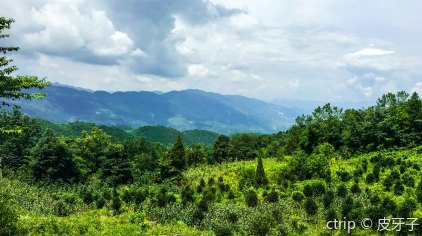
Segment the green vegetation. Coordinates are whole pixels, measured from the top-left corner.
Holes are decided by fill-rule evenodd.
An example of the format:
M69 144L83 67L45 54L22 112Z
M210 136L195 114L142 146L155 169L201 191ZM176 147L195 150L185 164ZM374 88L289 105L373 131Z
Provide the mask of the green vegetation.
M403 91L396 94L389 93L380 98L375 106L360 110L344 110L328 105L316 108L312 115L298 117L296 124L286 131L271 135L238 134L231 137L219 135L212 145L185 145L182 133L171 130L173 136L172 146L168 144L167 128L162 127L155 131L150 127L137 130L157 139L153 142L143 137L121 135L119 127L110 128L107 132L100 127L87 123L76 123L57 126L47 122L41 122L22 114L17 109L0 113L0 126L4 131L18 127L19 132L0 132L1 173L0 178L0 235L329 235L346 233L326 230L327 220L344 218L358 222L367 216L374 221L386 217L418 218L421 226L422 210L422 101L416 93L410 96ZM372 230L353 229L354 234L377 234L375 224ZM416 226L416 235L421 235L422 227ZM407 234L408 227L403 227L402 234ZM202 134L194 131L193 136Z

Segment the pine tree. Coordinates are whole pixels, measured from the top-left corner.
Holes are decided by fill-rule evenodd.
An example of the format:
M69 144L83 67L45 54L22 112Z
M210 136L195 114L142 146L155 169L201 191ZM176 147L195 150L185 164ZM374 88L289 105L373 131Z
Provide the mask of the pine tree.
M170 156L171 162L171 166L178 170L179 171L181 171L186 168L186 159L184 146L181 139L181 135L178 135L178 136L175 143L170 151L169 158Z
M257 185L260 186L264 186L268 184L268 179L267 179L263 165L262 158L260 154L258 157L257 167L255 175L255 180Z

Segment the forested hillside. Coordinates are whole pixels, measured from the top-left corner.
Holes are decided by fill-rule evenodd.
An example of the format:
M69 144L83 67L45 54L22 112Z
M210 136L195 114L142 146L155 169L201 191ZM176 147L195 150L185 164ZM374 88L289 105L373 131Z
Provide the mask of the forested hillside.
M185 144L190 145L195 144L212 145L218 137L218 134L210 131L202 130L187 130L181 132L175 129L162 126L145 126L134 129L128 126L114 126L98 125L94 123L76 121L64 124L57 124L43 119L35 118L36 122L40 125L42 132L50 129L55 135L60 136L73 137L80 136L84 131L88 131L94 128L99 128L105 133L110 136L111 140L115 141L133 138L143 138L150 142L155 143L155 142L160 143L166 146L173 144L177 136L180 135ZM15 113L18 117L21 114Z
M347 229L333 230L326 229L327 221L344 218L357 222L356 228L350 231L356 234L380 234L378 220L384 218L404 218L406 222L399 233L393 230L386 234L422 235L422 228L415 224L422 224L422 102L418 95L401 92L396 94L388 93L377 100L377 105L360 110L350 109L346 110L328 105L316 108L311 115L298 117L295 124L285 131L269 135L239 134L232 136L219 135L210 146L199 144L187 145L182 138L196 142L200 137L211 138L211 134L194 131L186 133L173 132L173 145L168 146L137 137L152 132L149 126L128 133L132 136L119 135L123 129L74 123L58 126L23 115L16 110L12 113L2 112L0 118L0 151L2 175L0 193L0 213L3 217L0 224L0 234L11 235L259 235L326 235L346 233ZM374 222L369 229L363 230L359 223L365 218L369 218ZM159 135L169 128L161 127L152 137L169 142ZM119 130L114 138L110 135L115 129ZM411 229L410 220L417 218Z
M46 88L42 91L48 94L44 99L31 101L17 101L13 102L21 107L21 111L29 116L45 119L57 123L64 123L82 121L111 126L124 125L134 128L149 125L154 126L158 125L170 127L180 130L192 130L196 129L207 130L228 135L238 132L270 133L286 129L293 123L296 116L300 114L300 109L292 109L241 96L231 96L197 90L172 91L167 93L143 92L118 92L110 93L102 91L89 91L56 85Z

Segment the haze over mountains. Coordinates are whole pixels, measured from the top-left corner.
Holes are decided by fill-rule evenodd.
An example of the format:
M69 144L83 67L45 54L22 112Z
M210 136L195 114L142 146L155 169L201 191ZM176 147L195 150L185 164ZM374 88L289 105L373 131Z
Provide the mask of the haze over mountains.
M146 92L118 92L110 93L102 91L91 91L64 86L54 85L45 89L47 95L43 100L23 101L16 102L22 107L22 112L34 117L46 119L58 123L64 123L76 121L84 121L107 125L127 125L133 127L149 125L161 125L183 130L203 129L225 134L230 134L238 132L265 133L271 133L286 129L293 123L296 117L302 113L299 109L289 108L241 96L224 95L196 90L171 91L166 93Z

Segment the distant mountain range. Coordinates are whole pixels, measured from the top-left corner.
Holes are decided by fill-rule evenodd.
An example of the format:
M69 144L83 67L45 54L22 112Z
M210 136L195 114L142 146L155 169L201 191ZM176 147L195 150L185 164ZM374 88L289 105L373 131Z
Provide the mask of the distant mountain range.
M198 129L211 131L224 134L232 134L238 132L263 133L271 133L286 129L293 124L296 117L303 112L298 109L281 106L242 96L225 95L197 90L172 91L167 93L147 92L116 92L112 93L101 91L92 91L64 86L53 85L45 89L47 95L43 100L21 101L17 102L23 112L33 117L37 117L57 123L63 123L79 121L92 122L101 125L125 125L134 128L149 125L160 125L174 128L180 130L191 130Z

